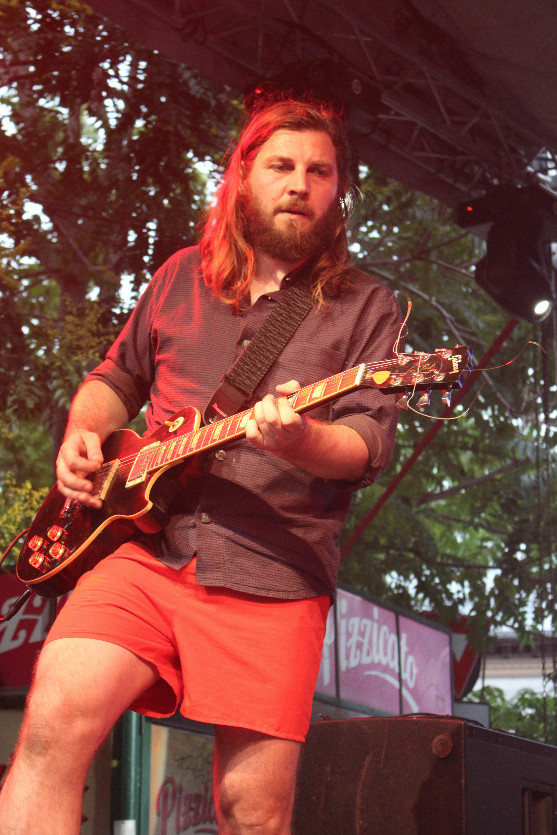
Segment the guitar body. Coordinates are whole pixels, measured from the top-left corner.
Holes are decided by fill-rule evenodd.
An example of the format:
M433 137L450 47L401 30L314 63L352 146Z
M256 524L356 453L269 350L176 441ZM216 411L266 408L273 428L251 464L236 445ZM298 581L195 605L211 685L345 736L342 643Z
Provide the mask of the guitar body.
M55 485L49 492L31 526L19 555L16 569L18 578L44 597L56 597L73 589L80 576L123 543L143 533L156 533L167 522L166 511L179 490L187 489L187 473L184 485L183 467L176 468L174 464L161 468L141 482L130 486L126 484L129 467L126 462L135 460L141 451L155 443L164 444L170 439L176 439L198 428L200 421L199 411L191 407L185 407L174 415L167 423L142 439L133 431L125 429L113 433L102 447L105 467L115 470L100 510L89 508L77 502L68 502ZM60 557L53 558L50 553L53 546L59 546ZM187 468L194 468L197 459L192 459Z

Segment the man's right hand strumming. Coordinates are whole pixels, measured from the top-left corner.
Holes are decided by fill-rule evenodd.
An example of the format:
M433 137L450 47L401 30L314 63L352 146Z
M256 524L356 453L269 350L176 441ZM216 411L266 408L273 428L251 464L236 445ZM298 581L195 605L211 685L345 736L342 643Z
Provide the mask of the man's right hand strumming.
M90 473L98 470L103 462L100 436L94 432L85 430L78 430L68 435L60 448L56 464L57 484L59 490L64 496L78 501L87 506L97 508L102 507L102 501L97 497L92 495L93 483L85 477Z

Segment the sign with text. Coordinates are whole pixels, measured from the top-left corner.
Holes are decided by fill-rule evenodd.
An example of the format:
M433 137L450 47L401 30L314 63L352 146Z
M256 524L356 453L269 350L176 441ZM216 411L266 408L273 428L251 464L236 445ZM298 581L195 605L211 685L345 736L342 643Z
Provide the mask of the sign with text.
M151 730L149 829L149 835L218 835L212 788L212 769L214 742L212 737L188 731L152 724Z
M339 588L335 605L329 614L320 670L316 688L318 694L338 698L385 714L396 715L404 713L427 712L439 714L452 714L450 635L446 632L378 605Z
M34 593L10 620L0 624L0 688L25 689L29 687L36 658L48 631L50 616L50 602ZM0 613L5 616L25 588L12 573L0 574Z

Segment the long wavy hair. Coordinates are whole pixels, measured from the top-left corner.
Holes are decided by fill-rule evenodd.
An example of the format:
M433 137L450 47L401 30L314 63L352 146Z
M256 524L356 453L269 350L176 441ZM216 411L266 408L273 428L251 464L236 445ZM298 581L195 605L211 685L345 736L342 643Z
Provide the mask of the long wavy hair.
M357 190L350 178L350 161L349 148L343 120L329 106L289 100L274 103L258 111L244 128L230 156L213 204L205 215L200 243L204 281L221 300L242 310L249 302L249 289L255 268L254 250L243 234L245 201L240 199L241 190L257 152L273 133L279 130L302 131L322 131L329 135L335 149L339 183L337 199L338 218L328 248L318 255L312 273L312 292L319 305L338 295L347 283L349 255L346 231L346 221L354 205Z

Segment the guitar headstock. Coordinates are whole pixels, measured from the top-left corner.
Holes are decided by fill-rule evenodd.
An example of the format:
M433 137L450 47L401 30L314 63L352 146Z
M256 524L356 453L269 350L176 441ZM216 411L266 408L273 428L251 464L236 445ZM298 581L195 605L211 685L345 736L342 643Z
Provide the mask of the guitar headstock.
M453 349L441 348L430 354L423 353L401 354L394 359L380 363L366 365L365 384L388 392L410 394L414 392L427 392L438 389L448 392L461 386L471 370L471 358L470 349L465 346L457 346ZM427 405L427 399L417 405ZM449 398L444 396L444 400L448 405Z

